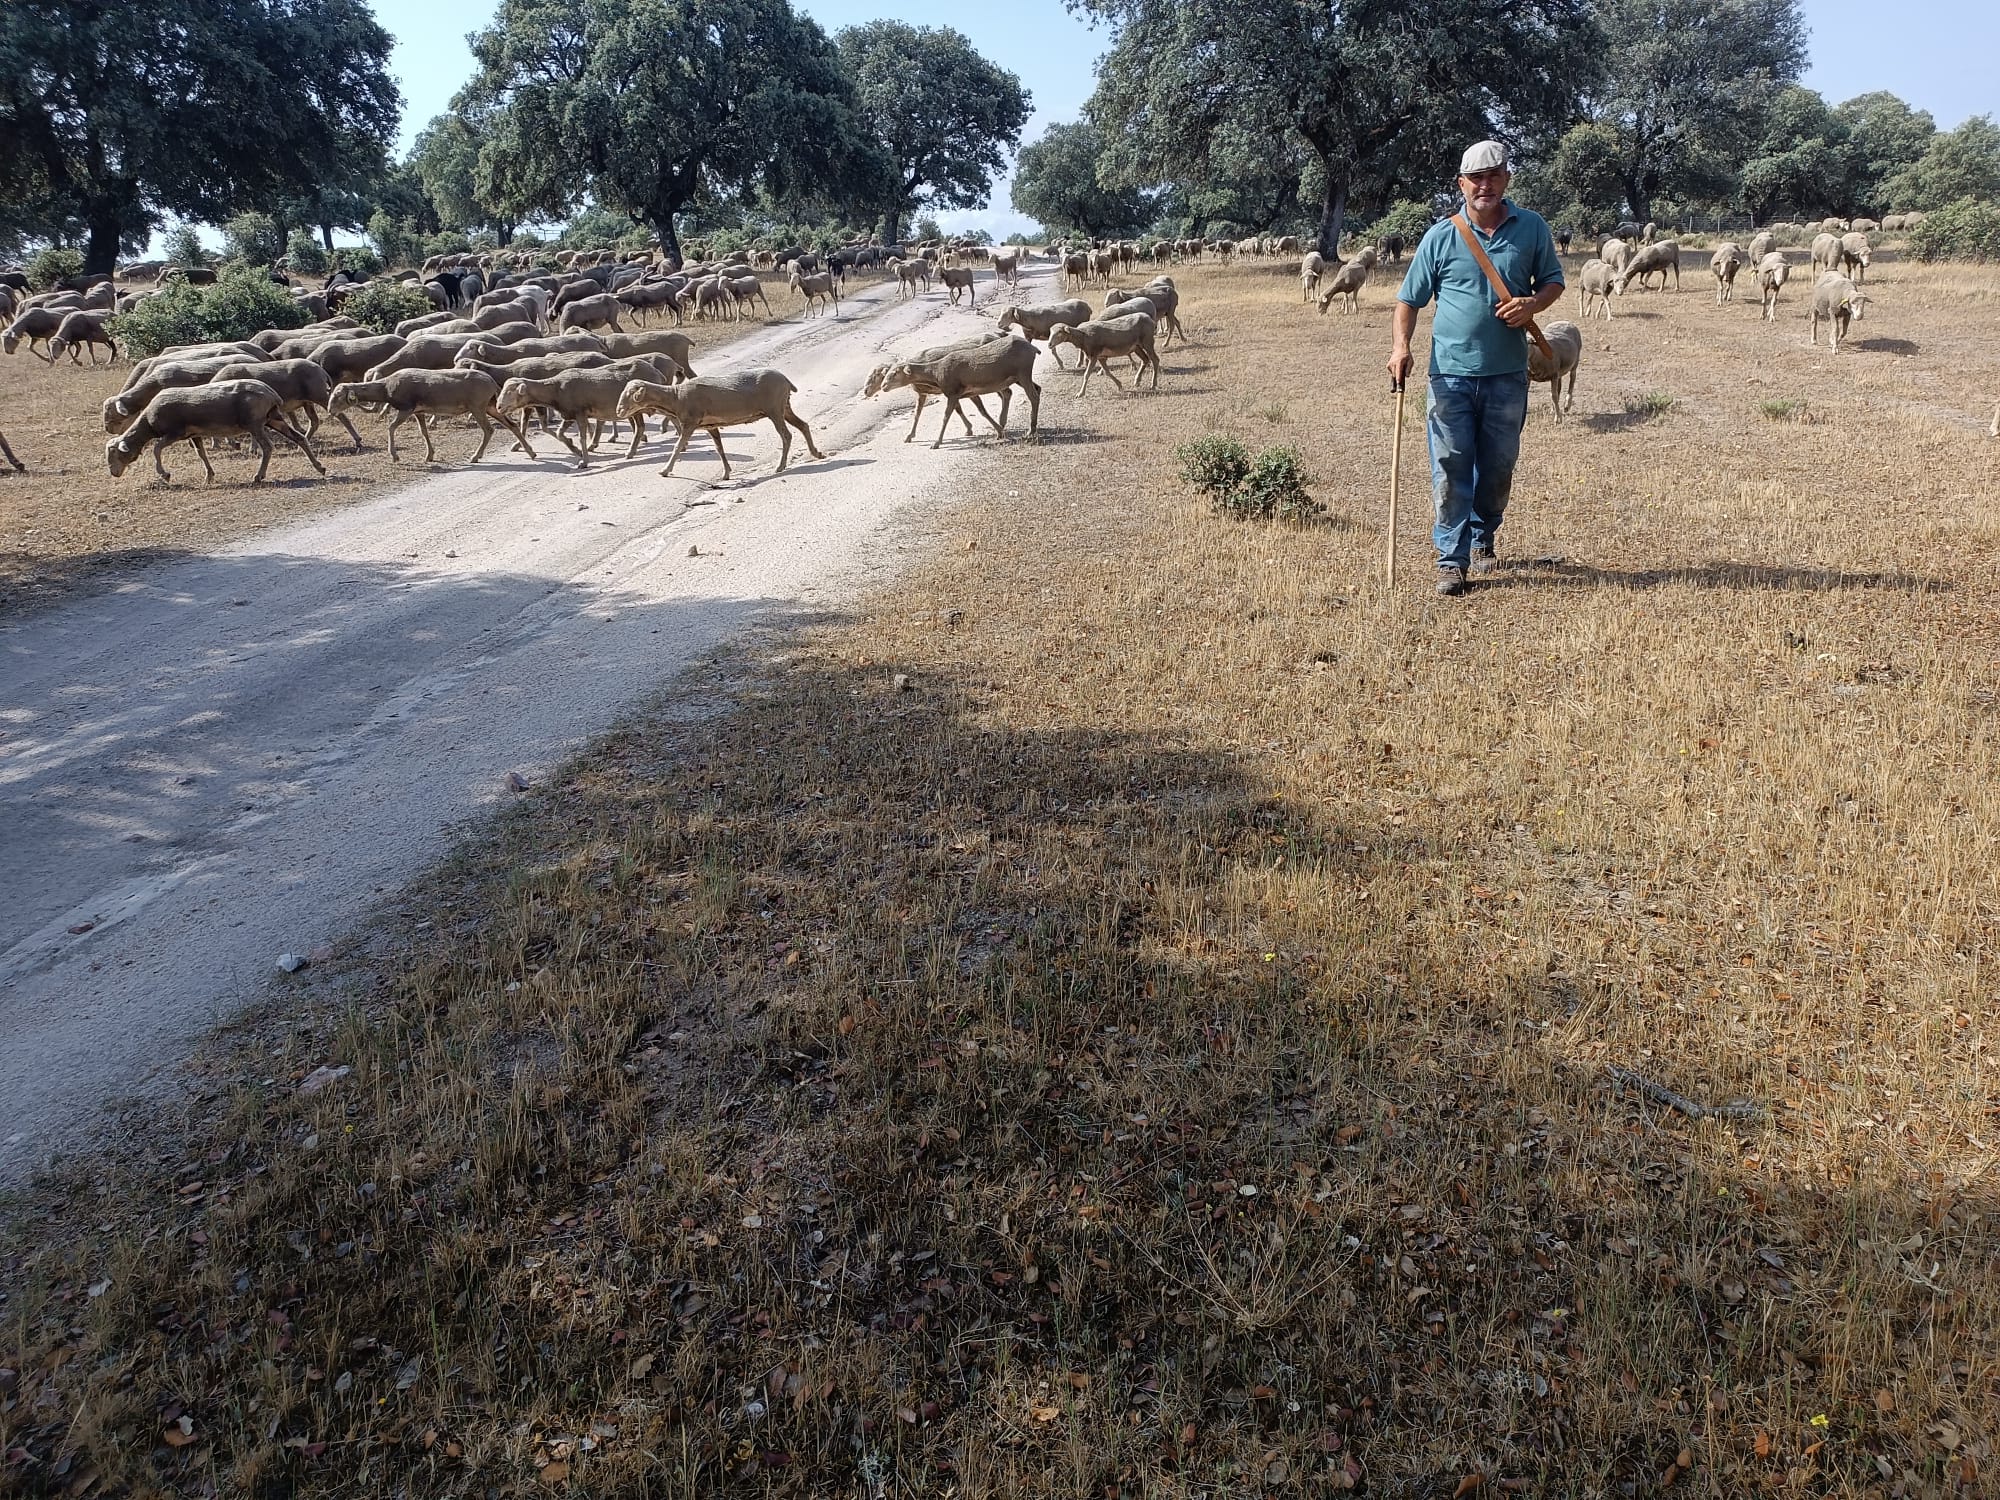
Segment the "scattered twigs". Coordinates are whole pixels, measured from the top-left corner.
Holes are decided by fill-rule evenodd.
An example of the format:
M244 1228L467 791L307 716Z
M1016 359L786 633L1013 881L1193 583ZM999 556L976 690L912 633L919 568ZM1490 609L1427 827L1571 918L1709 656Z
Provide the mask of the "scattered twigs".
M1769 1107L1752 1101L1735 1100L1723 1105L1707 1105L1696 1101L1625 1068L1613 1065L1609 1070L1614 1080L1635 1089L1644 1095L1693 1119L1760 1119L1769 1116Z

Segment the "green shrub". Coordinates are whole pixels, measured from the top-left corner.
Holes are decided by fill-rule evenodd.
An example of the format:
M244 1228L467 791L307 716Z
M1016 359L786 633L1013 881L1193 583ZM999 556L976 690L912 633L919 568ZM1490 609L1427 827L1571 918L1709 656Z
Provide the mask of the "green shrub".
M208 267L212 257L201 242L192 223L182 222L167 234L163 242L164 253L169 262L185 267Z
M294 230L288 242L286 255L291 267L301 275L323 276L329 271L329 255L319 238L308 229Z
M1174 455L1180 461L1182 481L1208 498L1215 510L1239 519L1273 519L1303 523L1324 515L1324 507L1307 493L1308 478L1300 452L1290 446L1267 447L1252 460L1242 442L1227 435L1210 435L1179 446Z
M31 287L37 291L49 290L64 278L81 275L85 261L79 250L51 246L40 251L29 260L24 268Z
M247 211L232 218L223 225L226 255L252 266L271 266L284 252L284 239L280 226L268 215Z
M426 259L433 256L468 253L473 248L470 239L463 231L447 230L434 235L424 237L421 242L422 257Z
M420 238L409 224L395 218L383 209L377 209L367 222L366 232L380 263L387 266L416 265L422 258Z
M418 288L394 281L375 281L346 299L341 306L341 312L379 333L390 333L399 322L432 312L430 299Z
M1413 248L1433 224L1433 215L1428 203L1405 199L1398 201L1369 227L1368 234L1371 241L1379 241L1392 234L1402 235L1408 248Z
M1907 237L1911 254L1926 262L1944 259L1979 261L2000 260L2000 204L1964 198L1929 214Z
M113 337L136 359L151 356L170 346L206 342L226 342L246 339L266 329L296 329L307 321L306 310L262 270L247 269L221 277L211 286L196 286L183 282L170 283L165 290L144 300L130 312L113 317L109 326Z

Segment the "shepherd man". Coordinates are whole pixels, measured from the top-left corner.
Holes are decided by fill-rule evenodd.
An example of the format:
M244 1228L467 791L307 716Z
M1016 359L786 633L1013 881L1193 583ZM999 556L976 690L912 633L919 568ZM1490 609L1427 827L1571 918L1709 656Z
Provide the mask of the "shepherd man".
M1454 597L1466 593L1468 577L1489 576L1497 566L1497 536L1507 506L1529 400L1528 356L1530 337L1541 338L1534 319L1564 296L1564 273L1550 229L1542 217L1506 199L1510 176L1506 146L1488 139L1465 150L1457 177L1465 209L1433 225L1420 242L1398 295L1388 369L1398 386L1414 368L1410 344L1420 309L1436 300L1429 366L1427 434L1433 473L1438 594Z

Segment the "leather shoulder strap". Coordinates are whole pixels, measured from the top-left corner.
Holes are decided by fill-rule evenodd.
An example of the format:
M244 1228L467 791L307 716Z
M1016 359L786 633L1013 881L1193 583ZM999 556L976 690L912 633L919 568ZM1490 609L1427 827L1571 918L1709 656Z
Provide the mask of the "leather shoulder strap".
M1505 283L1463 214L1452 215L1451 221L1468 249L1484 273L1498 298L1503 302L1512 300L1515 296ZM1531 319L1525 329L1545 359L1554 362L1553 353L1537 323Z

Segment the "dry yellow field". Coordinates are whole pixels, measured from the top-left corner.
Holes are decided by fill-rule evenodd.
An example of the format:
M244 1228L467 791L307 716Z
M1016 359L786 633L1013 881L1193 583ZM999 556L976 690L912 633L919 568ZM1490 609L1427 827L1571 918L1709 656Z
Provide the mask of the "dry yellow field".
M1286 267L1177 270L1191 343L1143 397L1050 375L1041 443L996 446L919 522L926 560L855 613L760 637L695 685L716 714L661 710L585 755L406 900L403 926L356 944L311 1017L274 1016L216 1041L185 1140L55 1185L28 1205L6 1257L0 1475L32 1491L656 1495L1977 1496L2000 1470L2000 1246L1994 986L2000 446L1983 433L2000 388L2000 272L1884 264L1852 348L1809 350L1800 293L1773 326L1705 289L1630 297L1590 332L1572 420L1536 396L1498 579L1453 602L1431 596L1420 432L1409 433L1403 586L1379 580L1389 441L1386 285L1368 288L1360 317L1302 309ZM1225 521L1188 497L1171 448L1211 430L1302 449L1328 519L1304 529ZM353 1071L322 1091L294 1087L324 1065Z

